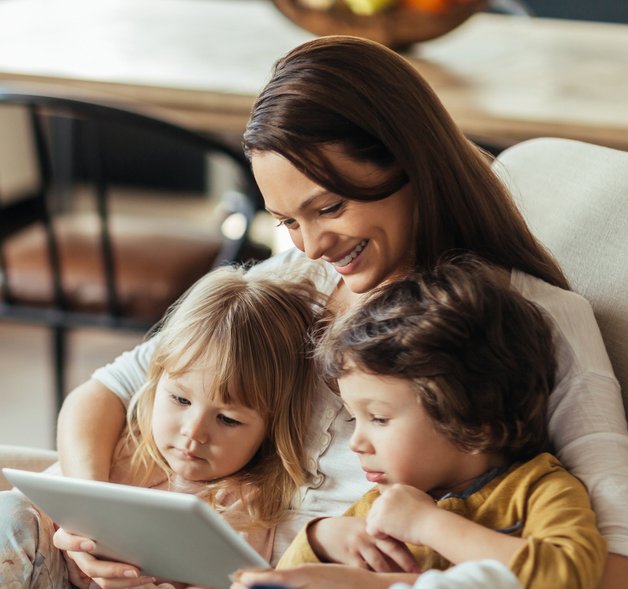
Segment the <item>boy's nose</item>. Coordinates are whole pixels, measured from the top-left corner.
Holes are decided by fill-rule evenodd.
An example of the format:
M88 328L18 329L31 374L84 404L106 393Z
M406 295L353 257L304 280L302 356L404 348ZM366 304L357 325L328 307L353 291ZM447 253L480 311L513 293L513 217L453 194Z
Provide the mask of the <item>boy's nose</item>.
M369 452L371 448L371 446L367 439L363 436L359 429L356 427L350 439L349 445L351 450L357 454L361 454Z

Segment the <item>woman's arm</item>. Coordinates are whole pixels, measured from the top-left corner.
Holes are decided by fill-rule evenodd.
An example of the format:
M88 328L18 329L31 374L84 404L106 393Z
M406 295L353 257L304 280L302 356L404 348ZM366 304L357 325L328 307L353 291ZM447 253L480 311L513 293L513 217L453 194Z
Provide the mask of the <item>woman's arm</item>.
M73 390L66 399L60 412L58 422L57 444L62 471L67 476L108 481L114 448L125 425L125 407L117 396L97 380L92 379Z

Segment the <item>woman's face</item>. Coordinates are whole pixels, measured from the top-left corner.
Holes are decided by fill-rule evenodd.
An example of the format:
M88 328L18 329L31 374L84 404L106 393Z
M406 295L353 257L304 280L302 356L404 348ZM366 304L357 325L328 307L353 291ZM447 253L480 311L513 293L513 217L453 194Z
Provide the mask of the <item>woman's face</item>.
M413 262L415 205L410 184L385 199L369 202L349 200L331 192L316 184L301 172L288 160L273 152L255 152L252 158L253 171L265 201L266 209L288 230L293 243L311 259L323 259L334 266L350 290L355 293L367 292L387 279L408 269ZM324 150L339 172L356 184L371 186L388 179L390 172L369 163L356 162L339 150L329 147Z

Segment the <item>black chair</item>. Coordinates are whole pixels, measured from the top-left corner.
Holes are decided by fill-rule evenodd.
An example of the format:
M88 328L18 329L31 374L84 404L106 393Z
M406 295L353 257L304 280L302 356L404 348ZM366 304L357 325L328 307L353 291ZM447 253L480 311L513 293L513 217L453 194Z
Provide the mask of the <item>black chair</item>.
M45 324L51 328L57 407L62 403L65 394L66 334L71 328L90 327L146 331L160 319L168 306L204 273L224 263L263 259L270 255L270 248L250 241L249 229L262 201L243 152L223 139L202 135L162 119L120 105L99 103L61 95L46 95L10 88L0 88L0 319ZM116 212L112 195L116 191L117 206L126 204L115 181L114 161L121 162L132 172L140 156L124 153L124 141L111 152L111 133L138 133L149 157L152 146L166 146L166 153L201 163L203 170L223 169L218 178L210 176L204 193L216 192L221 183L220 194L203 194L197 199L213 211L202 229L152 215L152 209L134 219ZM183 197L171 189L162 199Z

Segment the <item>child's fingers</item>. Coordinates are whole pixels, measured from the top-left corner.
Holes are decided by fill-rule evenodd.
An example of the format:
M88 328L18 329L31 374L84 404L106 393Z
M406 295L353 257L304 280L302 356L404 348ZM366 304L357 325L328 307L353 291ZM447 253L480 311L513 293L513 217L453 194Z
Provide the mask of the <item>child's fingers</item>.
M377 548L391 561L399 568L397 570L408 573L421 573L420 567L408 548L404 543L391 538L385 539L377 539L376 544Z
M65 551L82 551L89 552L94 549L94 545L93 541L87 538L72 534L66 531L62 528L58 528L53 536L53 543L56 548Z

